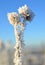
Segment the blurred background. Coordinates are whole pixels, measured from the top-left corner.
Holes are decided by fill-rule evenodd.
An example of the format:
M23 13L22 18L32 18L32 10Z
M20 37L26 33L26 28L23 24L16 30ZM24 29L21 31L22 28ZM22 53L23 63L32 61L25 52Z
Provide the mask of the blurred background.
M35 45L31 45L25 46L24 53L24 65L45 65L45 42L42 42L40 46L38 45L39 46ZM0 65L14 65L13 61L14 59L14 54L15 50L14 47L14 43L10 40L8 40L8 41L4 43L4 42L0 40Z

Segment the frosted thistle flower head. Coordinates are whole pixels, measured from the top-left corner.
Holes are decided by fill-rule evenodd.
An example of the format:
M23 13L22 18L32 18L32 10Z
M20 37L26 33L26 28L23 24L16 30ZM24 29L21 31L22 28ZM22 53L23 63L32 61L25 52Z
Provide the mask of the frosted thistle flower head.
M11 12L13 13L9 13L7 14L9 22L10 22L10 24L14 25L15 23L19 23L20 21L19 15L15 12Z
M25 6L19 7L18 11L19 13L25 20L30 21L33 19L34 13L29 9L27 5L23 5Z

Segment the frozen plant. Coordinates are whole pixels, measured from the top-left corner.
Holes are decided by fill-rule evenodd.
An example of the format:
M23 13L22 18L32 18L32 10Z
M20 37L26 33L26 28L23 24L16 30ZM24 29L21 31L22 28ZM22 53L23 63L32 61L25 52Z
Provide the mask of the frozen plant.
M22 17L24 18L23 22L20 21L20 17L16 12L8 13L8 19L11 25L12 24L14 27L14 31L16 38L16 44L15 48L14 61L15 65L24 65L24 57L23 53L24 49L24 45L23 34L24 31L26 26L26 21L31 21L32 19L32 14L29 9L27 5L25 5L23 6L18 9L19 13L21 16Z
M8 13L7 17L8 15L8 18L9 22L10 20L10 24L14 25L15 23L19 23L20 21L19 15L15 12L10 12L12 13Z
M25 5L21 7L19 7L18 11L21 16L27 21L31 21L30 22L33 20L34 14L28 7L29 6Z

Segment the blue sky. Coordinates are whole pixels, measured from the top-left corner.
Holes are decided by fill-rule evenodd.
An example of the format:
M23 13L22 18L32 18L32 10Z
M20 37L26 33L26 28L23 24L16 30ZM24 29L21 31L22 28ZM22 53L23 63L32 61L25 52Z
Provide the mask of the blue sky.
M26 44L35 44L35 43L39 44L39 42L44 41L45 41L45 0L0 0L0 39L6 41L11 39L14 43L15 41L14 30L13 26L9 23L7 16L7 13L10 12L18 12L17 9L22 6L26 4L27 4L30 9L35 13L35 16L32 22L33 23L30 23L28 22L26 29L24 32L24 39Z

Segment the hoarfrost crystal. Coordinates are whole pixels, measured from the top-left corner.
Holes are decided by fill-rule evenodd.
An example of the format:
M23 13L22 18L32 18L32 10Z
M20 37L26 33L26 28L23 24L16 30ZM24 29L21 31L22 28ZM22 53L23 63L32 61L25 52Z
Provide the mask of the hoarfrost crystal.
M20 14L24 13L25 15L25 13L28 9L27 5L24 6L20 7L19 6L18 12L19 10L19 14Z

